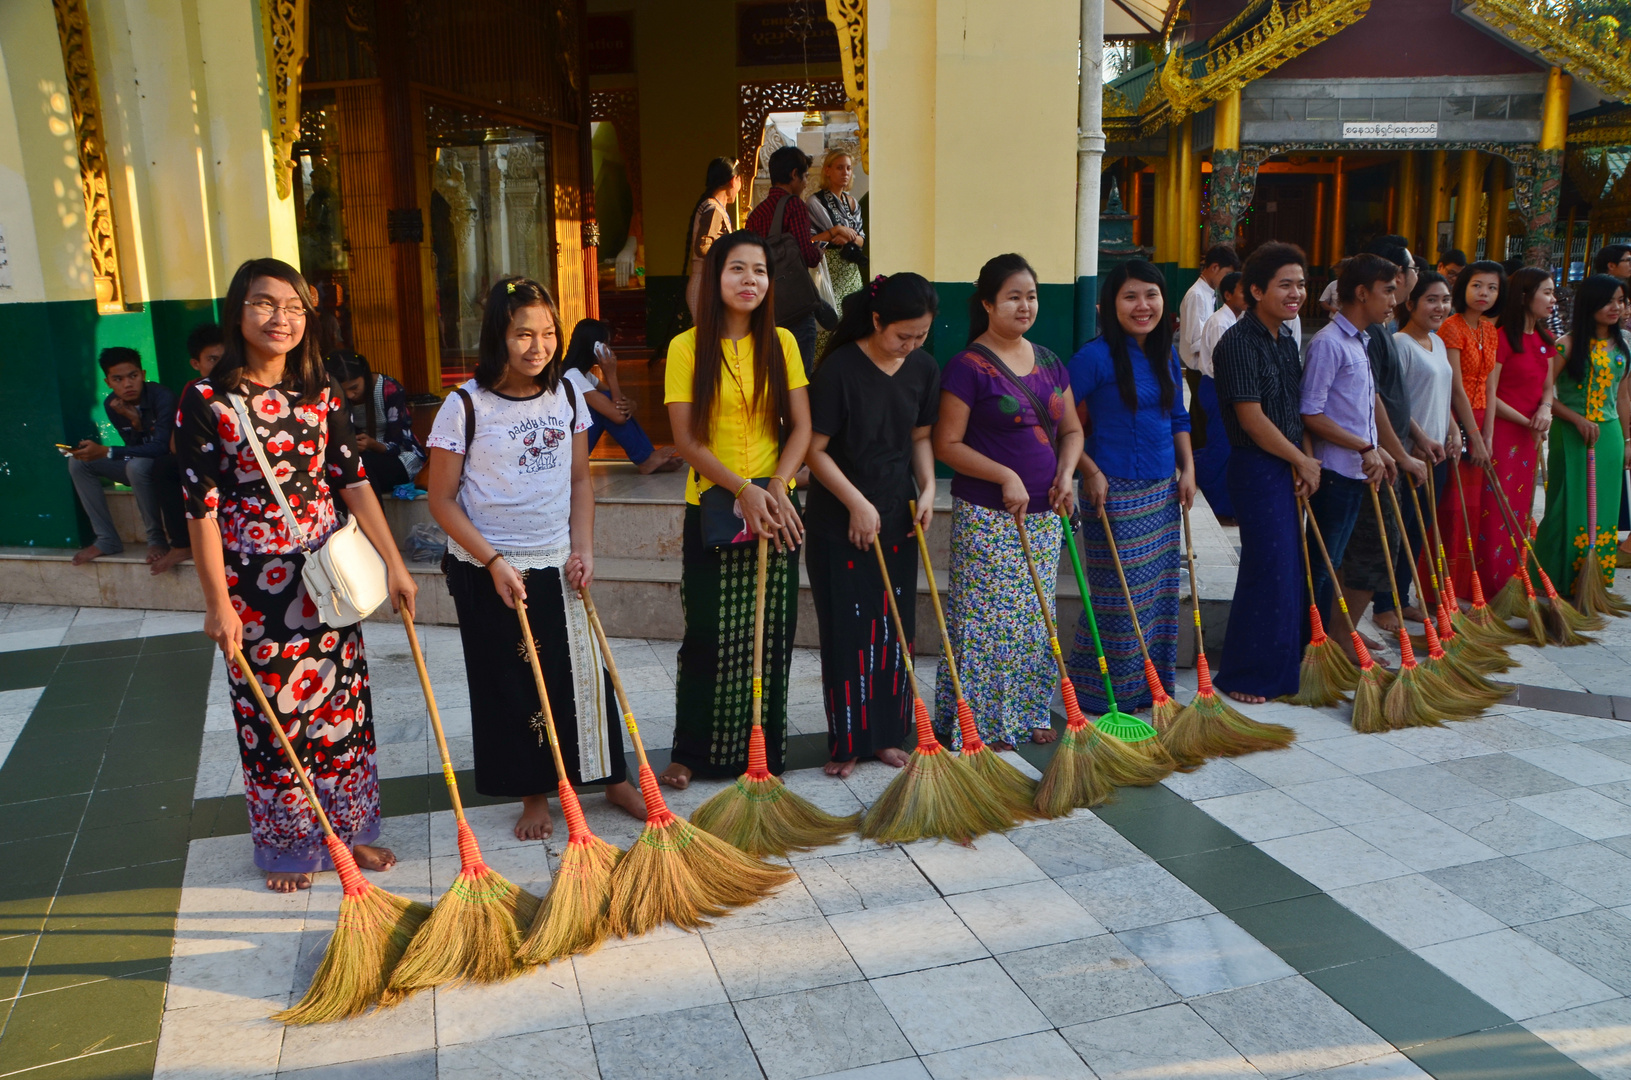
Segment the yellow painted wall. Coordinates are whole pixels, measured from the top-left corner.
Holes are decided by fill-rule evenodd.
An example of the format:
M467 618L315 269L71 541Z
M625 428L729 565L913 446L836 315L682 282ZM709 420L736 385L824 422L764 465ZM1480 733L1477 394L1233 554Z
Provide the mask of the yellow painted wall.
M0 226L4 232L11 286L0 289L0 302L38 302L46 299L29 189L8 68L4 36L0 36Z

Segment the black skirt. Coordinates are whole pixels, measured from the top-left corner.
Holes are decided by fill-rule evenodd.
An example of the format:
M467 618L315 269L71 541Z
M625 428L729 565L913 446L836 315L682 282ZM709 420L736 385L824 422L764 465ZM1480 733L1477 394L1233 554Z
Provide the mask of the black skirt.
M442 564L458 615L470 694L476 790L484 796L513 798L554 792L559 780L546 736L542 742L531 721L541 708L532 671L526 658L516 613L499 598L488 570L447 555ZM528 616L569 780L574 785L623 782L628 778L619 723L607 723L606 742L612 770L609 778L580 776L573 675L567 639L565 606L558 569L526 571ZM614 702L612 683L606 674L606 702Z

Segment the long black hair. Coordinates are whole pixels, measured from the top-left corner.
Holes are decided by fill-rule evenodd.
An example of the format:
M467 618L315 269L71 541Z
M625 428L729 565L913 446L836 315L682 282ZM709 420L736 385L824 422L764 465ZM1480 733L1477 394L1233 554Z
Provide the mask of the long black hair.
M564 354L563 369L586 372L598 362L595 351L597 344L609 342L610 334L608 325L599 319L585 318L579 320L573 328L569 344Z
M280 387L295 392L300 402L315 402L330 384L330 377L323 364L315 326L318 312L310 287L299 271L284 261L272 258L246 260L233 275L224 303L223 325L224 349L222 358L211 373L211 382L228 391L237 391L243 382L246 359L246 347L242 327L246 302L254 282L262 278L273 278L291 285L307 312L301 336L288 353Z
M1616 292L1622 293L1622 298L1631 300L1631 290L1627 290L1625 281L1608 274L1593 274L1576 286L1570 336L1570 344L1565 371L1576 384L1584 381L1588 367L1590 350L1597 331L1596 313L1611 302ZM1608 337L1610 344L1629 360L1624 335L1612 326Z
M546 287L535 281L517 276L500 279L489 291L479 336L478 357L473 377L480 388L491 389L499 383L509 362L507 333L515 314L524 308L540 306L548 311L557 334L555 352L534 381L546 392L554 392L562 376L564 352L560 347L561 322L558 307Z
M728 187L732 179L738 173L738 164L735 159L724 157L716 157L710 161L706 169L704 189L697 199L687 219L687 236L684 251L684 264L682 272L687 275L690 273L690 260L695 241L695 229L697 212L701 207L715 192Z
M1522 267L1506 281L1496 327L1503 330L1513 351L1522 351L1526 321L1530 316L1530 306L1540 286L1551 277L1549 271L1536 267ZM1536 318L1535 330L1546 344L1552 344L1552 336L1542 320Z
M1507 286L1505 270L1500 263L1488 260L1480 260L1467 265L1463 269L1457 276L1452 287L1452 305L1455 313L1464 315L1468 311L1467 291L1473 277L1482 274L1492 274L1496 277L1500 287L1495 300L1490 309L1483 313L1483 317L1493 317L1491 313L1498 313L1501 309Z
M784 421L791 416L786 361L775 320L774 259L763 236L749 230L738 230L718 240L708 251L698 300L691 408L692 435L705 445L711 436L711 424L723 358L721 339L726 319L726 309L720 278L733 251L742 246L757 247L763 253L768 281L763 297L750 316L750 337L752 341L756 399L754 408L763 415L765 427L779 438Z
M1411 319L1415 308L1419 303L1429 287L1435 284L1444 284L1449 288L1449 283L1445 276L1433 270L1418 271L1417 281L1408 297L1396 305L1394 315L1398 327L1401 331Z
M935 315L938 311L938 297L932 284L923 276L910 272L900 272L887 277L881 276L846 297L843 302L843 317L830 336L822 360L844 345L864 339L874 333L874 314L879 328L895 323Z
M1014 252L992 257L982 267L969 303L969 324L968 343L972 342L989 329L989 316L984 307L985 302L995 304L998 293L1009 278L1020 273L1028 274L1035 283L1039 280L1035 271L1024 257Z
M1137 412L1137 393L1129 346L1130 337L1117 316L1116 299L1120 290L1129 280L1157 285L1160 289L1162 315L1144 339L1142 350L1160 389L1160 402L1163 412L1171 412L1175 398L1175 385L1171 371L1172 329L1167 314L1165 279L1160 269L1145 260L1134 259L1116 265L1105 278L1101 286L1099 301L1099 321L1101 333L1113 359L1120 399L1129 411Z

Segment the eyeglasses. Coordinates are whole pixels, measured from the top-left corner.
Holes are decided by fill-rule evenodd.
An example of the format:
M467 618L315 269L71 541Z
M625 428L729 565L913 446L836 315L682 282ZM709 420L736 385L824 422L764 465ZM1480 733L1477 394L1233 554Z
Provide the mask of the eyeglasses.
M290 321L302 321L307 318L308 313L303 304L298 303L285 307L280 307L272 301L264 299L246 301L244 306L253 310L264 320L271 320L276 313L280 312Z

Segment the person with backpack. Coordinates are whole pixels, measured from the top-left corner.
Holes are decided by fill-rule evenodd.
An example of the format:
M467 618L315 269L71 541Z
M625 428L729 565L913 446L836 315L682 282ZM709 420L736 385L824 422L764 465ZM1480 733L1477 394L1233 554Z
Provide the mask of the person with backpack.
M618 711L579 592L593 581L594 495L589 474L588 409L564 377L558 310L549 292L538 282L514 276L496 282L486 302L474 377L453 391L438 413L430 437L429 505L434 518L449 536L442 567L457 611L470 695L476 790L486 796L521 798L524 807L513 831L518 840L542 840L554 832L547 800L559 781L539 718L541 706L531 669L519 659L523 642L514 607L524 601L569 779L574 785L604 782L608 802L643 820L645 803L627 779Z

